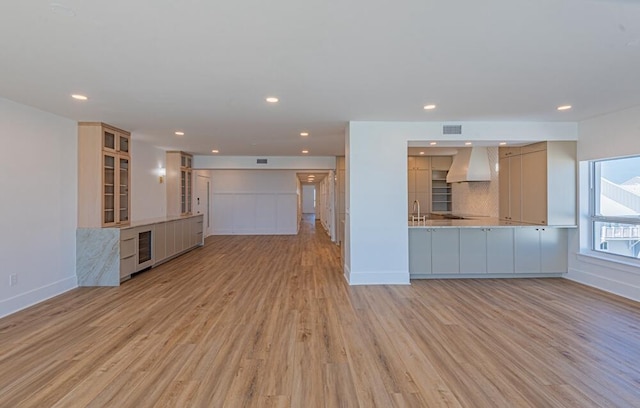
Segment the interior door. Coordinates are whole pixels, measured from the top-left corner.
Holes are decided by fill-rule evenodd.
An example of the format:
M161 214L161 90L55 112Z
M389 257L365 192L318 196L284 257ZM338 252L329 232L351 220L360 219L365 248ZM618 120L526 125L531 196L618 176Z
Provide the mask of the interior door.
M195 214L203 214L203 232L205 237L211 234L211 225L209 213L210 204L209 200L210 194L210 178L201 175L197 175L194 208Z

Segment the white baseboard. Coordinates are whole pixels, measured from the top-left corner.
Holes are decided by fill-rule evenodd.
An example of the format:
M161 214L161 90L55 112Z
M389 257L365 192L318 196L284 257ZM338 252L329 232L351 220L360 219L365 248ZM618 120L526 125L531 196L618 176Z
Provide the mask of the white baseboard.
M349 272L348 277L348 283L351 285L409 285L410 283L409 273L389 272Z
M68 291L77 287L77 277L74 275L59 281L37 288L7 299L0 300L0 318L4 317L26 308Z
M640 286L631 282L625 282L608 278L599 274L573 268L569 268L568 274L564 276L567 279L608 292L636 301L640 302Z

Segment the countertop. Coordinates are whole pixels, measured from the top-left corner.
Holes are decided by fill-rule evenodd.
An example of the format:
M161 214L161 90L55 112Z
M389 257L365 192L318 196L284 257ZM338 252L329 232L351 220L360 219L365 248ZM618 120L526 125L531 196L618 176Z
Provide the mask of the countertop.
M169 216L147 219L141 220L129 223L130 225L120 227L120 229L125 229L162 223L170 221L186 219L204 215L202 214L190 214L192 215L174 216Z
M503 228L526 227L566 228L575 228L575 225L569 225L555 226L551 225L545 226L528 224L517 222L504 221L497 218L487 217L475 217L477 218L463 219L428 219L424 221L416 222L409 221L408 224L409 228L457 228L461 227L468 228Z

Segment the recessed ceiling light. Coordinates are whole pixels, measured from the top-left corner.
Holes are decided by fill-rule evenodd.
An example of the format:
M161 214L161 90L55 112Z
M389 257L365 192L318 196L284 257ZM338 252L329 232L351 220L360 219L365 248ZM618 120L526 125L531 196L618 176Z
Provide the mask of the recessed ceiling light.
M434 104L429 104L424 106L424 110L432 110L436 108L436 105Z
M309 133L307 132L302 132L301 131L300 136L309 136Z
M276 97L267 97L265 100L270 103L276 103L280 100Z
M425 153L426 152L422 151L418 153L421 155L424 155Z
M430 145L435 145L438 143L436 142L430 142Z
M219 153L219 150L213 149L215 150L210 151L213 153Z
M498 144L502 146L507 144L507 142L501 142Z
M79 94L72 94L71 97L78 100L86 101L88 98L89 97Z
M559 106L558 105L557 110L562 111L571 109L573 107L570 105L561 105L563 106Z
M472 142L465 142L465 145L472 145Z
M176 130L175 135L180 136L184 136L185 133L182 131L177 131Z
M309 153L309 151L307 150L302 150L302 153L305 154Z
M68 7L58 3L54 2L50 3L50 9L53 13L68 17L74 17L76 14L74 10Z

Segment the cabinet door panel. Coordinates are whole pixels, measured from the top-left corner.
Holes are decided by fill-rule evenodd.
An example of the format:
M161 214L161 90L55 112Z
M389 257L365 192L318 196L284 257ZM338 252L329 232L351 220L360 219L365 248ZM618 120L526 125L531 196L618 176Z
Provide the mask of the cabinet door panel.
M154 264L163 260L167 257L166 246L166 223L160 223L154 225L153 241L154 255Z
M509 274L514 273L514 232L513 228L496 228L486 230L487 238L487 269L488 273L502 273Z
M409 270L410 274L429 274L432 272L431 263L431 232L423 228L411 228L409 231Z
M543 225L547 223L547 157L547 151L537 151L532 153L524 154L522 156L522 221L527 223Z
M166 223L166 258L171 257L177 253L176 247L175 236L175 229L176 221L171 221Z
M425 193L429 192L430 188L430 180L429 171L420 169L416 171L415 179L416 185L416 193Z
M508 157L499 159L499 219L509 220L510 214L510 185L509 181L510 177L510 161Z
M460 229L460 273L487 273L487 239L485 229L475 228L468 229Z
M522 156L514 156L509 159L510 163L509 191L510 221L521 221L522 217L522 191L523 187L522 178Z
M539 228L529 227L515 228L514 250L515 260L515 273L540 273L540 235Z
M541 260L541 272L546 273L566 273L568 269L567 261L568 253L568 233L567 229L555 228L543 228L540 232Z
M455 228L438 228L433 230L432 235L432 272L435 274L455 274L459 273L459 259L460 255L459 248L459 229Z

